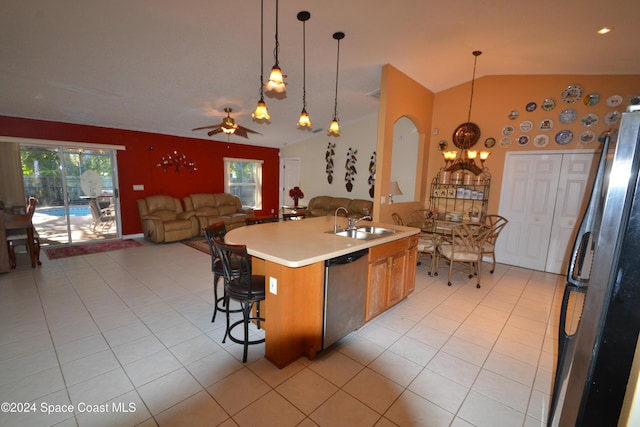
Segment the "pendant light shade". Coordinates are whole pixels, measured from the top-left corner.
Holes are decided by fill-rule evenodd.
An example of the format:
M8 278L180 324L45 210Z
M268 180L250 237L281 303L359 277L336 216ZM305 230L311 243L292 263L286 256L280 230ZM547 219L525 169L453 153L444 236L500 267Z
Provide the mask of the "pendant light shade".
M337 115L337 107L338 85L339 59L340 53L340 42L346 35L342 32L337 32L333 34L333 38L337 41L338 45L337 50L336 73L335 101L334 106L334 112L333 119L328 130L327 134L330 136L340 136L339 121Z
M260 63L260 83L259 90L260 98L258 102L257 106L255 110L252 114L254 121L270 121L270 116L266 104L264 101L263 90L264 86L263 81L263 71L264 67L263 54L263 50L264 42L263 38L264 28L264 0L261 0L261 33L260 56L261 58Z
M303 107L297 124L300 129L310 129L312 125L310 118L306 110L306 21L310 19L310 13L307 11L302 11L297 14L297 19L303 23Z
M286 90L286 84L284 81L285 76L283 74L280 68L278 54L279 56L278 24L278 11L279 7L278 0L276 0L276 21L275 44L274 52L275 62L274 66L272 68L269 80L266 84L267 91L272 91L278 93L284 93Z

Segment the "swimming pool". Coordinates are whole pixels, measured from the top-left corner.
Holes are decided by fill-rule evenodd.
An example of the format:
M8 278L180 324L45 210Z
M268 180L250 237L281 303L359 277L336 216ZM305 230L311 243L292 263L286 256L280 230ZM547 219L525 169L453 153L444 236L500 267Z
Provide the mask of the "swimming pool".
M65 209L62 207L53 207L51 208L45 208L37 209L36 212L52 216L61 217L65 216ZM73 217L88 216L92 216L89 207L85 206L80 206L78 207L69 207L69 215Z

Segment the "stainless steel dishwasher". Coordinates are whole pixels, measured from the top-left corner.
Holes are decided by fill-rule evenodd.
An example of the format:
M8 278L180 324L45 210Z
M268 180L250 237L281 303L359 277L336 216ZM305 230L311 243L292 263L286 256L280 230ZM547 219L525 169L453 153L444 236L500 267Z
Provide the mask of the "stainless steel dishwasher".
M357 329L365 323L365 309L368 267L368 249L358 251L325 261L325 270L323 338L323 350L351 332Z

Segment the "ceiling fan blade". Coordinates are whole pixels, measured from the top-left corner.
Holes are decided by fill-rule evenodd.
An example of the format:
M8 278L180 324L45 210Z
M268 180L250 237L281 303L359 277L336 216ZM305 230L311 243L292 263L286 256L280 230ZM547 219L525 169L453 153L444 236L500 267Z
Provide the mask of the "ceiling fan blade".
M220 127L216 128L218 129L214 129L208 132L208 136L212 136L214 135L222 132L222 128Z
M216 124L218 125L213 125L201 127L195 128L191 130L194 131L206 129L212 129L220 126L220 124Z
M251 130L251 129L241 126L238 127L240 127L245 130L245 131L249 133L261 135L259 132Z
M245 128L238 126L235 130L234 135L236 135L241 137L248 138L248 136Z

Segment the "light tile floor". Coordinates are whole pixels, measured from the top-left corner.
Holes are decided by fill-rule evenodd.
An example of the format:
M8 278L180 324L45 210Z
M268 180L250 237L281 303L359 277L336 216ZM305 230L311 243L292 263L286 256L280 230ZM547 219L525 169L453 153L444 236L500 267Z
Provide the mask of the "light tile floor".
M491 426L544 426L555 360L557 322L563 277L502 265L491 275L484 264L482 289L460 272L454 275L452 288L446 285L446 270L443 265L437 278L430 277L424 264L418 267L416 291L403 302L319 355L315 361L302 358L280 371L264 358L264 346L250 347L248 364L241 363L242 347L234 343L221 344L225 322L222 315L212 324L212 279L209 257L180 243L159 245L147 243L141 247L49 262L43 255L43 266L34 270L24 267L0 277L0 402L13 402L12 412L0 412L0 425L5 426L313 426Z

